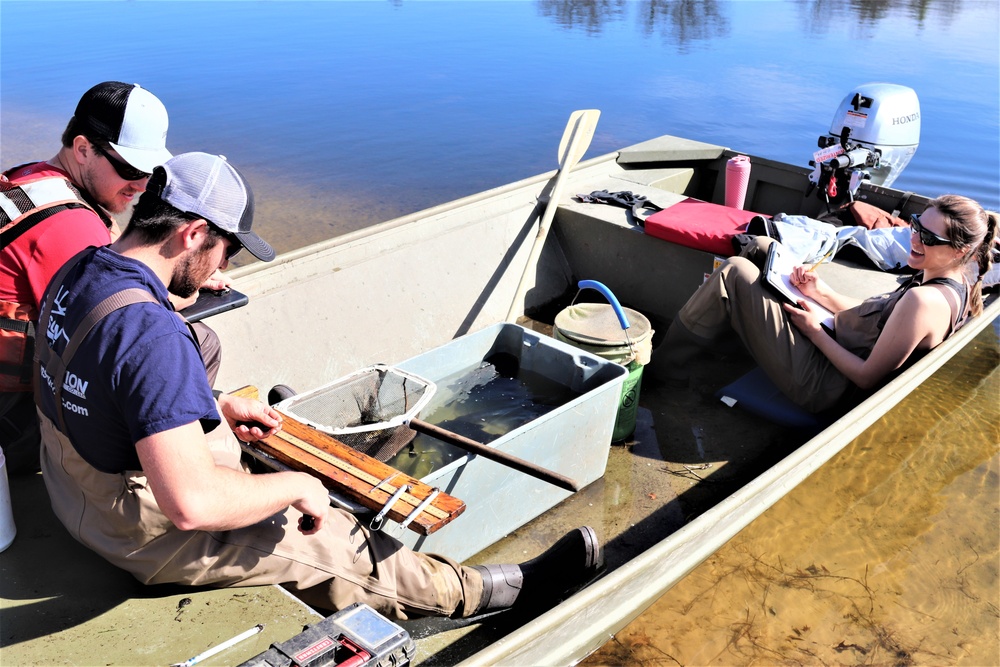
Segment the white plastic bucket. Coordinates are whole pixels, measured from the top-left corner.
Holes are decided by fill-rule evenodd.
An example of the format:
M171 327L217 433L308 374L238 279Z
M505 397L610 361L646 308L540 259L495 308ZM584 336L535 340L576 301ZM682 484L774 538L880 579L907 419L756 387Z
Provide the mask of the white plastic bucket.
M5 458L1 448L0 450L0 552L6 550L13 541L16 534L12 510L10 491L6 467Z
M621 442L631 437L635 432L643 367L651 358L653 329L648 319L637 311L614 305L584 303L570 306L561 311L554 320L553 333L554 338L626 367L629 372L623 385L618 412L612 436L612 442ZM632 327L630 336L622 329L616 316L615 307L626 315Z

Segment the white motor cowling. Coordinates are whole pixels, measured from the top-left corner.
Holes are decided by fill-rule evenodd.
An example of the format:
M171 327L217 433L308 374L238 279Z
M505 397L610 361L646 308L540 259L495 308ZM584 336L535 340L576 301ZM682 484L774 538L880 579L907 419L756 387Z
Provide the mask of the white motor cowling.
M889 83L869 83L857 87L844 98L831 124L829 134L819 137L820 150L815 153L813 163L815 169L810 179L816 184L828 187L831 179L843 182L852 196L862 180L869 180L876 185L890 186L912 158L919 144L920 124L920 111L918 97L912 88Z

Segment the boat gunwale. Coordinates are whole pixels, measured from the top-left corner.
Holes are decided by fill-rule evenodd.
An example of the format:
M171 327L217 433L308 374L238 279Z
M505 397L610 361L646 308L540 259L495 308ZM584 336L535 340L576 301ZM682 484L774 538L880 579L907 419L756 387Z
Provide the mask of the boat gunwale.
M547 172L423 209L367 227L282 253L271 262L257 262L228 271L227 276L234 281L244 283L264 272L271 272L304 259L314 260L328 251L366 239L382 235L407 225L435 220L441 215L508 194L551 180L556 174L556 170ZM618 158L619 150L579 162L574 169L576 173ZM538 195L537 189L534 193L539 202L544 200L547 194Z
M946 363L1000 316L1000 296L994 296L981 315L971 320L950 338L904 372L769 469L663 540L544 614L459 663L463 667L514 664L551 665L576 664L595 651L636 618L679 581L855 439Z

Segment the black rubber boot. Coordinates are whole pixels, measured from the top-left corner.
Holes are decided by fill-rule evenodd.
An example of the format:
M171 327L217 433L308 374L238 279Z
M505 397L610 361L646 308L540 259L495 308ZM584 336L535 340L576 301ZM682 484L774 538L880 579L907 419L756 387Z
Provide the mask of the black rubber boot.
M496 565L474 566L482 575L484 583L483 595L474 615L511 608L526 609L550 605L589 581L603 568L603 553L594 530L587 525L576 529L564 536L540 556L518 565Z
M674 388L685 388L689 385L690 371L687 363L697 354L711 343L702 339L691 332L680 322L679 318L675 318L668 329L665 338L653 351L650 363L647 366L647 370L660 380Z
M268 393L267 398L268 405L272 406L284 400L295 396L298 392L286 385L282 384L278 384L271 388Z

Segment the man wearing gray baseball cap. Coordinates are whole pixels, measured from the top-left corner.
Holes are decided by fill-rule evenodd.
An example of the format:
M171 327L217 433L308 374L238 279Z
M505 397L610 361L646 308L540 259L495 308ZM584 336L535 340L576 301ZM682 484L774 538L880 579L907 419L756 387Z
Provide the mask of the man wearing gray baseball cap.
M252 475L242 468L238 440L251 441L271 435L281 428L281 414L263 403L226 394L214 398L195 342L169 304L167 290L183 296L194 292L205 278L243 248L266 262L274 257L273 249L253 232L253 195L241 173L221 156L188 152L156 168L123 236L110 247L90 249L66 264L47 289L39 321L38 403L41 417L43 478L55 513L76 539L143 582L225 586L282 584L306 602L328 611L362 601L395 618L426 615L466 617L483 612L549 601L593 576L601 565L601 551L592 529L582 527L568 534L545 554L524 564L465 567L446 557L416 553L385 533L370 530L349 513L330 507L327 489L317 478L299 471Z

